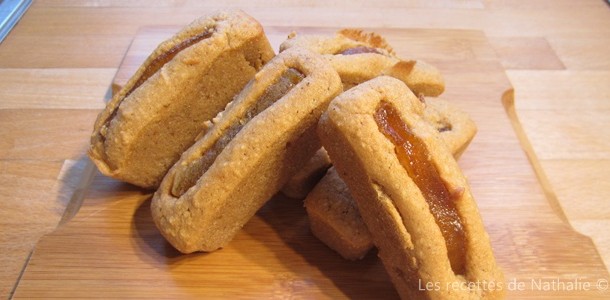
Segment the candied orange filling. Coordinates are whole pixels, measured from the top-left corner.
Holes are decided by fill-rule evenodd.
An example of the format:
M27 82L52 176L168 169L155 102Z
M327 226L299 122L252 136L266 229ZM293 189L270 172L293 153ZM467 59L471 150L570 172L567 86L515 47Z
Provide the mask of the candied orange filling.
M389 103L384 101L378 106L374 117L380 131L394 144L397 157L400 162L422 193L436 222L440 229L446 243L449 261L455 274L465 274L466 246L466 240L462 223L457 211L452 195L445 185L436 168L430 159L431 155L423 141L413 132L401 118L397 110Z

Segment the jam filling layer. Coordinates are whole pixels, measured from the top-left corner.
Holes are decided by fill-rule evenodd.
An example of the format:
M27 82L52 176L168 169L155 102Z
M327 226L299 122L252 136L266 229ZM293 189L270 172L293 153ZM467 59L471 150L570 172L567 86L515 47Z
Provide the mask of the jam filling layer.
M423 141L413 132L401 118L394 106L384 101L378 106L374 117L379 129L395 146L395 152L399 161L422 193L436 222L445 240L449 260L454 274L465 274L466 246L466 240L462 222L457 212L453 196L446 187L438 171L430 159L431 155Z
M175 197L179 197L185 193L188 189L195 185L197 181L210 167L213 164L217 157L229 143L240 131L247 123L260 113L275 103L306 77L301 72L293 68L289 68L271 85L267 88L257 101L254 101L237 122L230 126L218 140L214 142L213 146L208 149L204 149L199 158L192 161L176 170L173 184L170 192Z

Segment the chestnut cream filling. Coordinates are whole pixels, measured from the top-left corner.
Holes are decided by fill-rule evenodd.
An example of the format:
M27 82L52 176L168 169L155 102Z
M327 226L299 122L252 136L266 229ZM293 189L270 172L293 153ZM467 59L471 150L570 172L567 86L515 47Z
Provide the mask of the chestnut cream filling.
M190 188L195 185L197 181L209 168L213 164L217 157L229 143L240 131L247 123L260 113L272 105L298 84L305 77L302 73L295 69L289 68L271 85L267 87L263 94L257 100L252 103L239 119L239 120L229 127L217 141L208 149L202 149L199 157L183 165L180 165L174 173L174 181L170 192L175 197L180 197Z
M156 57L149 63L133 86L131 88L122 98L108 117L105 122L100 131L102 138L106 138L107 129L110 122L115 117L122 102L127 97L153 75L160 70L163 66L174 58L181 51L195 44L212 36L214 29L212 28L191 37L177 44L165 52Z
M454 196L446 187L438 171L430 159L431 155L423 141L418 137L414 133L402 119L393 105L385 101L380 103L375 113L374 117L379 129L395 146L395 152L399 161L422 193L436 222L440 229L446 244L449 259L453 273L465 275L466 250L466 239L462 222L456 208Z

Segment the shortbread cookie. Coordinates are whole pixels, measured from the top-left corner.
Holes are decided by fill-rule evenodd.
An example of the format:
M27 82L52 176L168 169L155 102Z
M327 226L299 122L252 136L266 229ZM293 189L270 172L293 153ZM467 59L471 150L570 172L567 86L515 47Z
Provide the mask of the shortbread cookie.
M458 165L436 129L423 119L423 105L402 82L390 77L379 77L355 87L335 98L320 120L318 131L321 140L341 178L345 181L357 203L360 213L372 236L386 270L402 298L460 299L483 298L496 298L503 295L504 278L496 263L489 240L467 182ZM422 284L438 284L438 289L421 289Z
M156 188L166 172L187 148L194 143L195 137L205 129L204 123L215 116L246 84L263 65L273 57L274 53L259 23L251 17L240 11L229 11L198 19L158 46L121 90L111 100L97 118L91 140L89 155L103 174L146 188Z
M154 221L163 235L175 248L184 253L199 251L213 251L226 245L265 202L278 192L282 185L306 163L320 147L315 129L318 120L330 101L342 91L340 79L336 72L321 56L306 49L296 48L280 54L269 62L213 122L208 132L181 156L180 160L170 169L153 198L151 208Z
M444 81L438 69L420 60L402 60L396 56L393 50L382 36L374 33L355 29L343 29L333 36L311 35L299 35L292 33L285 42L281 44L280 51L293 47L304 47L322 54L333 66L339 74L346 90L360 83L381 75L388 75L399 79L406 83L416 95L439 96L444 90Z

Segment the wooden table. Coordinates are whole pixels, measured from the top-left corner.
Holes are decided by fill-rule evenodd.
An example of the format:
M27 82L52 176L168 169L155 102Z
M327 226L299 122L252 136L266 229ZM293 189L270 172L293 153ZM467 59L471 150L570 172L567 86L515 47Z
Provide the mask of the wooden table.
M610 236L606 230L610 225L610 206L603 196L610 195L610 186L605 179L610 176L610 133L604 129L609 124L610 92L610 9L605 1L498 1L472 0L396 1L388 0L380 3L330 2L309 3L296 1L271 7L259 0L233 4L247 11L267 27L343 27L463 29L483 31L516 91L516 110L531 148L525 146L544 192L560 217L564 216L574 229L592 238L606 264L610 261ZM9 296L39 237L55 230L58 224L74 213L65 207L83 191L78 190L87 167L84 156L92 123L103 102L118 67L133 38L141 27L153 25L183 25L203 14L223 7L216 3L159 1L152 4L147 1L71 1L35 2L14 30L0 46L0 245L0 296ZM440 47L449 47L465 57L489 54L459 52L463 47L439 43Z

